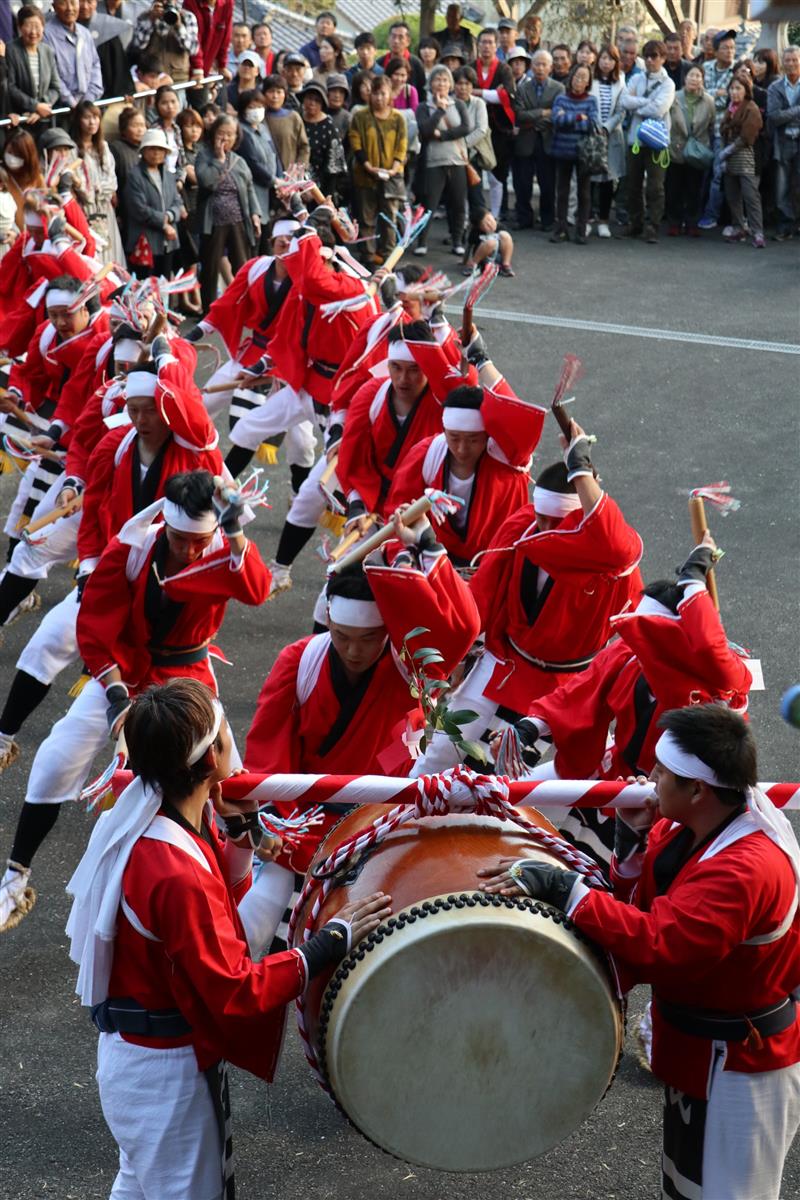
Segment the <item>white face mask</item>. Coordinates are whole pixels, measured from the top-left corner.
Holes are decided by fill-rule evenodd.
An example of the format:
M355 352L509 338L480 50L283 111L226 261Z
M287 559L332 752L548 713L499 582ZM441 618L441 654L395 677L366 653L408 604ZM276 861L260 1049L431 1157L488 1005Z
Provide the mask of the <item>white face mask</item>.
M246 118L249 124L258 125L265 119L265 108L261 107L249 108L246 112Z
M25 166L25 160L15 155L11 152L4 152L4 161L7 167L11 170L18 170Z

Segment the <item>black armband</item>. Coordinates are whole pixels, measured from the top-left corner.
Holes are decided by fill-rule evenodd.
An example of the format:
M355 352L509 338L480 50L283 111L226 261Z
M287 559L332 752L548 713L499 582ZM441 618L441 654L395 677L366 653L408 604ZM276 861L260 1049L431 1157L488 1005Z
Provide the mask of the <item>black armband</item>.
M259 812L255 811L235 814L220 818L224 829L227 835L232 841L237 842L246 837L249 848L256 849L260 846L263 839L264 832L259 819Z

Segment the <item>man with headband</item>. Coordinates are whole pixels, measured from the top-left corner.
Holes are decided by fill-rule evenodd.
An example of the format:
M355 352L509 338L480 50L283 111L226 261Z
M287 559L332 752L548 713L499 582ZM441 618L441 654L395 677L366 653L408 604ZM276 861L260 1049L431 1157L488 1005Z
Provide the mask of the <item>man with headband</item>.
M330 576L326 590L328 630L288 645L280 654L263 687L246 742L245 768L258 772L363 773L406 775L422 714L419 703L410 697L408 674L399 657L406 636L417 624L427 630L410 641L412 651L422 646L435 646L444 660L430 670L445 680L468 651L478 630L477 612L466 585L456 574L426 517L407 527L399 510L392 518L398 541L388 543L359 566ZM264 867L242 913L252 945L269 944L293 892L296 873L304 873L321 839L341 814L327 809L325 820L277 860ZM294 805L278 809L287 817Z
M652 772L659 719L665 711L694 703L717 702L745 714L752 677L744 658L732 648L706 585L708 572L715 562L715 543L707 532L702 543L694 548L678 573L677 583L662 579L646 586L635 609L611 618L615 638L598 654L589 667L531 705L530 714L514 726L521 743L520 768L533 778L613 779ZM598 810L574 808L547 812L552 822L582 850L607 865L614 845L614 822ZM556 748L552 761L536 765L550 743ZM504 773L513 773L504 762Z
M113 413L121 401L125 408L125 417L108 430L100 417L100 426L105 434L80 468L82 477L68 474L61 495L68 498L84 493L77 532L78 586L47 614L21 654L7 702L0 716L0 771L19 754L14 736L45 696L59 672L79 659L76 626L81 594L105 547L129 519L163 496L168 479L183 472L203 469L218 477L223 469L216 431L209 418L191 376L173 354L174 341L160 333L152 342L152 360L138 361L149 349L129 336L135 331L123 327L115 337L114 356L118 371L127 363L124 377L114 384ZM75 463L77 456L70 453L66 461ZM77 426L69 451L81 429Z
M31 860L57 819L61 804L77 798L98 752L121 732L132 694L177 676L198 679L215 695L217 687L209 656L221 653L211 643L222 624L229 599L253 606L263 603L269 592L270 575L256 548L241 532L242 502L219 494L212 474L201 470L173 476L166 484L163 496L130 520L111 541L86 584L79 609L77 629L78 646L91 678L69 709L40 746L34 759L6 875L0 885L0 928L25 914Z
M33 448L47 452L60 451L69 444L69 431L53 417L60 393L70 374L76 368L96 326L108 331L108 319L95 296L77 279L63 275L47 285L45 295L48 318L38 329L24 363L15 363L11 370L9 391L12 399L51 420L31 441ZM40 579L45 579L55 564L68 562L73 557L77 519L69 518L55 522L45 542L33 546L18 542L18 531L35 515L44 516L58 505L63 485L64 460L51 456L32 461L22 478L5 527L13 545L8 567L0 582L0 626L17 615L24 604L27 609L38 607L37 601L29 599Z
M784 1161L800 1123L800 1016L796 994L800 956L800 849L789 821L757 787L756 746L744 717L717 703L669 711L661 719L653 773L657 809L622 810L617 816L618 838L612 872L615 894L585 887L579 875L535 860L505 861L482 871L484 891L508 896L529 895L564 911L580 932L613 954L624 991L639 982L652 985L652 1070L665 1084L662 1195L677 1200L777 1200Z
M488 742L491 733L526 714L535 699L552 691L573 674L585 669L611 637L610 618L639 596L642 587L637 565L642 555L642 539L628 523L610 495L599 487L591 460L589 439L573 420L569 446L563 436L564 461L545 468L537 477L532 504L525 504L502 525L469 583L481 615L486 647L474 668L453 694L453 707L475 711L479 716L464 728L465 739ZM424 756L415 763L413 775L437 772L453 767L459 759L455 745L436 732Z
M387 511L417 498L429 487L454 494L463 501L462 506L444 520L437 534L457 569L466 569L478 553L487 549L500 525L527 501L532 455L540 439L546 410L521 401L484 353L478 373L479 387L460 386L447 393L442 412L443 432L418 442L396 473L387 502Z
M338 962L391 912L389 897L379 892L347 907L299 948L253 963L236 906L249 887L256 813L221 799L221 783L231 774L232 740L220 705L198 681L178 679L146 691L134 701L126 724L133 781L109 812L100 815L86 852L67 889L75 897L67 928L72 959L80 966L76 992L100 1032L97 1076L104 1117L119 1147L119 1171L111 1194L153 1200L228 1200L234 1193L227 1062L271 1081L282 1038L286 1003L302 994L311 978Z

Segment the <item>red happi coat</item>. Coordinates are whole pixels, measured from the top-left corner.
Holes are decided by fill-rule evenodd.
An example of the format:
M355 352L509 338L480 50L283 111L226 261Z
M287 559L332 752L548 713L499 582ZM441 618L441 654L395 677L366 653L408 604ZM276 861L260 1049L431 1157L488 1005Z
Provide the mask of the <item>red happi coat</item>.
M23 301L30 287L44 278L51 279L61 274L72 274L81 279L87 278L97 270L99 265L94 260L96 245L82 207L72 198L65 207L65 215L68 221L84 240L82 249L74 245L63 251L55 253L49 240L44 241L41 249L36 249L32 237L26 230L21 233L0 261L0 329L5 320ZM87 275L74 270L75 258L86 264L90 264Z
M299 950L272 955L256 965L251 961L237 905L250 886L250 870L243 879L236 879L235 862L226 852L235 849L223 844L208 810L203 817L212 845L192 831L176 826L190 841L191 851L152 837L141 837L134 847L123 876L124 907L120 907L108 996L130 997L149 1010L178 1009L192 1027L191 1033L181 1038L158 1039L121 1035L126 1042L159 1049L192 1044L201 1072L222 1058L264 1079L273 1079L283 1029L284 1005L302 992L308 976ZM126 908L152 937L146 937L131 924ZM176 824L160 813L160 821Z
M437 536L457 566L467 566L479 552L487 549L500 525L528 501L529 471L532 455L541 435L546 410L520 401L504 379L499 379L492 389L485 390L480 410L489 439L486 450L477 464L466 514L466 523L458 524L450 516L437 528ZM384 507L384 514L387 518L401 503L410 502L421 496L428 487L448 492L449 468L446 434L441 433L416 445L397 471Z
M46 319L45 296L49 282L61 275L68 275L84 282L92 278L98 269L98 264L86 257L71 245L57 253L52 249L31 252L21 258L16 279L3 279L3 267L21 238L0 262L0 290L5 286L12 290L3 293L6 307L0 306L0 344L11 357L21 356L26 352L38 326Z
M320 255L321 243L315 233L293 240L290 250L282 259L294 285L271 328L268 350L274 364L272 373L296 391L304 388L318 404L329 406L334 377L353 339L361 327L378 312L376 300L366 296L363 280L345 272L331 269ZM320 311L321 306L348 299L357 297L364 302L331 318Z
M86 584L78 614L77 633L78 647L91 675L99 680L116 665L128 687L139 691L177 676L198 679L216 693L216 682L208 660L189 665L161 666L153 664L149 648L153 634L146 603L147 584L153 572L154 557L166 535L162 523L150 527L141 546L134 546L114 536ZM271 577L254 543L247 541L243 556L236 559L223 535L218 531L200 559L160 583L165 599L182 605L169 631L167 647L187 649L209 644L222 625L228 601L234 599L251 606L263 604L269 593Z
M796 903L797 884L789 859L763 832L755 829L750 813L741 814L709 844L702 844L685 862L663 895L657 895L653 871L658 856L685 828L667 820L659 820L650 833L642 874L631 904L592 888L569 915L580 930L614 955L625 991L637 983L650 983L654 992L652 1060L653 1073L667 1084L697 1098L706 1098L715 1045L723 1048L722 1069L748 1073L777 1070L800 1061L800 1005L795 1023L783 1032L763 1039L761 1048L742 1042L717 1043L676 1030L662 1015L657 1000L739 1016L779 1003L797 986L800 957L800 911L796 911L787 931L775 940L746 945L748 940L776 934ZM630 888L631 881L616 880L617 886Z
M245 762L248 770L269 773L279 772L406 775L412 763L402 739L406 728L420 725L421 711L410 695L407 676L397 654L412 626L420 625L431 631L410 640L412 651L424 645L436 646L445 661L438 668L444 679L467 653L478 631L478 615L468 589L441 550L425 557L426 571L366 564L366 573L389 635L389 644L375 666L369 685L343 728L335 728L342 719L342 698L334 687L332 655L336 655L328 632L288 645L279 656L262 689L246 745ZM338 813L328 813L324 824L302 838L298 846L283 852L282 865L304 872L324 834L338 819ZM276 807L286 817L294 807L292 803ZM334 729L337 735L327 748L324 744Z
M107 313L100 311L92 317L84 330L62 341L58 341L58 336L52 323L48 319L38 327L24 363L14 363L9 374L9 387L18 389L21 393L26 406L35 412L46 400L57 401L72 371L76 369L84 353L95 335L101 330L106 337L109 329ZM69 432L64 437L63 444L69 445Z
M85 382L78 387L85 399L76 416L69 441L65 472L85 482L89 455L108 432L106 420L122 410L125 403L124 378L108 378L107 372L113 368L112 352L112 340L109 336L101 344L92 362L93 376L85 369L89 352L77 368ZM194 346L181 337L170 340L170 348L188 381L193 377L197 358ZM192 394L197 397L193 384L189 384ZM72 375L67 386L73 387Z
M655 762L654 748L661 732L657 723L663 712L696 704L719 702L744 713L752 680L744 660L730 648L718 613L705 587L696 587L678 604L678 613L637 611L612 618L612 627L619 636L598 654L588 669L531 705L531 715L547 722L556 748L555 765L559 778L616 778L638 773L650 774ZM606 749L608 729L614 723L614 742Z
M612 632L610 618L640 595L642 584L637 565L643 552L641 539L606 492L587 516L580 509L567 515L553 531L538 532L532 505L526 505L503 525L469 585L480 611L488 650L500 660L486 691L490 700L521 713L528 713L532 701L558 687L575 670L546 670L527 659L526 655L549 664L570 664L592 656L606 644Z
M264 354L277 316L292 287L291 277L284 281L275 292L270 286L274 276L275 256L260 256L245 263L235 276L231 284L212 304L203 322L220 333L230 357L248 368ZM247 328L252 331L248 337L244 332Z

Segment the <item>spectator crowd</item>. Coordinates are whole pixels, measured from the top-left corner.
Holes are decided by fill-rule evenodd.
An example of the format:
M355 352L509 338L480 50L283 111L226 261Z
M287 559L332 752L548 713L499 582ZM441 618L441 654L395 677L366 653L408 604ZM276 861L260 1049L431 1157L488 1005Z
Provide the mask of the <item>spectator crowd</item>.
M0 105L6 121L0 184L0 252L5 253L23 228L27 193L53 187L77 201L103 260L122 262L136 275L173 274L198 265L199 287L180 300L188 312L207 311L219 288L250 257L265 250L277 202L274 182L300 163L323 195L352 213L360 229L354 249L368 266L380 265L393 247L397 212L409 200L446 217L446 244L468 272L491 256L511 275L512 231L540 231L555 243L621 236L657 243L661 235L697 237L720 226L724 240L765 247L766 228L779 243L797 234L800 211L800 46L737 56L736 31L708 29L700 39L691 20L663 38L644 40L633 26L620 25L612 42L548 43L538 15L471 33L456 3L448 7L445 27L412 48L410 27L400 18L389 29L387 50L368 32L359 33L347 54L332 11L317 16L313 38L297 52L274 47L269 24L233 24L233 0L53 0L49 12L27 4L17 12L13 39L0 45ZM413 251L424 257L437 226L428 226Z

